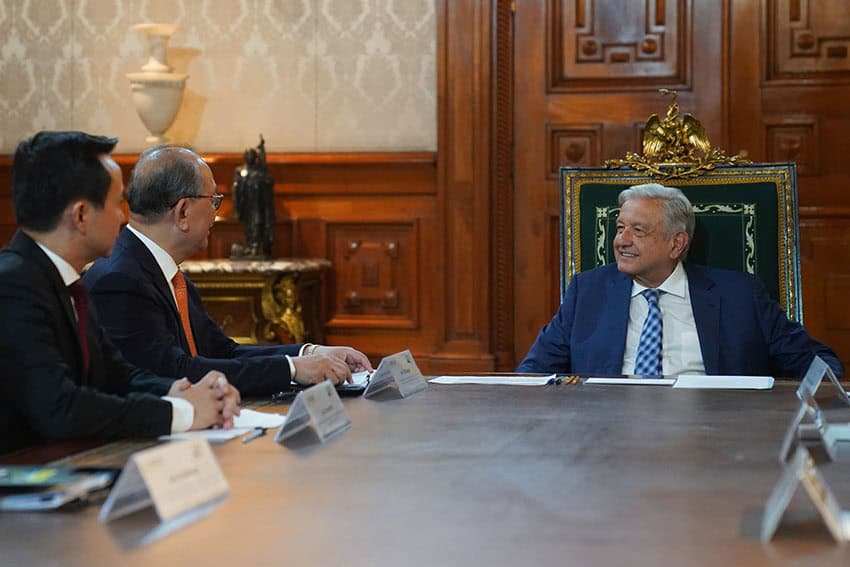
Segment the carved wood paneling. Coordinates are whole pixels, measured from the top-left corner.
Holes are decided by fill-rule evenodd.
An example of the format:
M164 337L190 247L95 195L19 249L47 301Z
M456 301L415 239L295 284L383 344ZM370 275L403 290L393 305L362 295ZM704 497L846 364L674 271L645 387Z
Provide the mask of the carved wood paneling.
M850 81L850 4L845 0L775 0L766 3L768 39L766 75L767 81L776 81L810 83L814 80L825 83Z
M826 312L825 326L828 331L833 332L839 331L845 333L850 334L850 302L845 301L850 294L850 273L843 274L828 274L823 287L825 303L831 306Z
M766 157L767 162L796 162L798 177L809 176L816 176L820 172L818 159L820 154L819 141L816 117L796 116L795 117L765 118L765 125L766 139L765 143Z
M584 167L595 166L600 163L602 131L602 123L588 124L547 124L547 162L549 166L545 176L551 179L558 179L560 166Z
M561 302L560 279L560 264L562 257L560 250L561 224L560 216L559 212L553 211L549 211L547 215L548 236L546 242L546 248L545 255L548 265L547 274L545 278L545 296L547 300L549 313L554 314L558 309Z
M423 174L434 169L435 154L428 152L396 152L392 153L272 153L267 156L269 172L276 181L275 194L286 196L377 195L436 195L436 187L431 176ZM212 169L220 189L229 191L235 170L242 162L242 154L203 154ZM134 163L132 156L128 156L129 161Z
M656 88L660 86L675 86L686 89L689 84L690 48L687 40L691 24L690 0L648 0L644 2L600 0L548 0L549 17L548 22L549 31L547 49L550 63L549 78L549 90L553 92L567 92L575 90L627 90Z
M417 260L418 240L418 226L415 221L390 224L344 223L327 223L327 235L328 255L334 266L337 281L328 326L332 328L368 328L373 329L418 328L418 305L419 269Z
M438 185L442 231L440 244L444 252L442 269L439 273L443 295L443 352L437 354L450 362L458 357L466 358L464 363L482 368L492 368L490 278L491 268L491 216L492 96L492 22L497 0L470 2L438 0L438 11L438 91L443 105L438 117Z
M494 96L494 131L493 154L491 165L493 172L493 207L491 231L493 268L491 277L493 293L492 314L492 343L496 370L507 371L515 368L513 353L513 253L514 235L512 202L514 197L513 176L513 36L513 0L498 0L496 6L496 18L494 66L495 79Z
M831 346L846 365L850 362L850 304L846 299L850 291L850 209L845 208L827 209L813 207L801 209L800 215L801 263L805 326L813 336Z

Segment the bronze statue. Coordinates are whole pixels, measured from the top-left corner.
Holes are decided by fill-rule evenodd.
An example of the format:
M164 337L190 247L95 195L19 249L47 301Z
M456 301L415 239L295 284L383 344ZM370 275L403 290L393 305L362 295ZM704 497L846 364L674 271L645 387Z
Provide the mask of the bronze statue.
M232 190L234 199L236 215L245 230L246 245L234 243L231 252L231 258L266 259L271 257L274 237L275 218L274 207L274 181L268 172L266 161L265 142L261 134L258 147L245 150L243 166L235 172Z

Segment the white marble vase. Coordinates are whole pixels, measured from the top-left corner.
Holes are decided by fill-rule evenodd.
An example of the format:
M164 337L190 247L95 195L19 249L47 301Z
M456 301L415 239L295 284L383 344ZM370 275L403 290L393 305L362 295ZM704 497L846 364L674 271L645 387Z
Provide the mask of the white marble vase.
M167 62L167 44L170 37L179 27L169 24L144 23L133 26L147 35L149 50L149 59L140 72L133 72L126 75L130 81L132 99L138 114L151 135L145 138L147 143L154 144L166 143L167 139L164 134L173 122L180 105L188 75L180 73L173 73Z

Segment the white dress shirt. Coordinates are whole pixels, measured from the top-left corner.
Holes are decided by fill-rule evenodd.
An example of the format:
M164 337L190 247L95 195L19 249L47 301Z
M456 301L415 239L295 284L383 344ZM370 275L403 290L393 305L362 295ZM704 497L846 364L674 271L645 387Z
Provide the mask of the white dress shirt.
M680 261L673 272L658 288L665 293L660 293L659 304L662 320L662 371L664 375L693 374L704 374L705 370L691 303L687 277L683 265ZM647 288L633 281L629 311L629 318L622 370L622 374L629 375L634 373L635 361L643 324L648 312L647 300L640 293Z
M172 412L171 433L181 433L187 431L191 428L194 418L194 408L190 402L181 398L167 396L163 396L162 399L169 402L172 407ZM40 242L35 242L39 247L48 257L54 265L62 278L66 287L80 279L80 274L66 260L49 249Z

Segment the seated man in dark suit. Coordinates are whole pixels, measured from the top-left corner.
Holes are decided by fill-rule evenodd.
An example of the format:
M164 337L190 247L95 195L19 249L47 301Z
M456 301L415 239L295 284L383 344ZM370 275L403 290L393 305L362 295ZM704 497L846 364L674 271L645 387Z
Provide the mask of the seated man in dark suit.
M222 370L243 395L265 395L288 389L291 379L307 384L329 379L335 384L351 380L351 372L373 369L365 355L351 348L303 344L272 346L239 345L229 338L207 312L195 287L179 270L179 264L206 247L222 196L216 194L216 184L209 166L193 151L183 147L163 146L144 151L134 169L128 188L130 223L120 234L110 257L96 262L88 271L83 280L99 310L108 333L128 360L154 372L184 376L194 381L211 369Z
M213 426L230 426L237 411L238 395L221 373L210 373L193 388L188 381L163 378L128 364L104 334L95 311L79 281L79 271L92 260L108 254L124 220L121 169L109 155L116 143L115 139L74 132L42 132L20 143L14 156L12 194L16 218L20 229L0 255L0 310L4 319L0 329L0 358L4 366L0 400L0 453L49 440L154 436Z
M542 330L517 371L547 373L669 375L692 373L719 375L756 375L801 376L816 355L822 357L840 377L844 366L829 347L812 339L801 325L788 320L780 306L769 297L759 279L745 273L712 269L684 262L695 226L692 205L680 190L655 184L632 186L618 196L621 207L614 244L616 263L577 274L571 281L558 312Z

